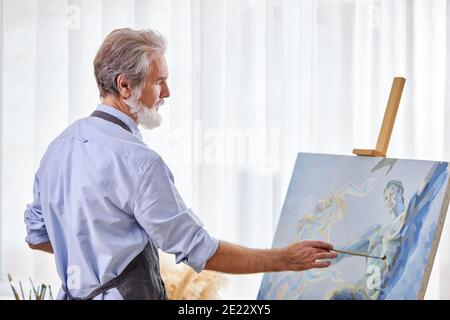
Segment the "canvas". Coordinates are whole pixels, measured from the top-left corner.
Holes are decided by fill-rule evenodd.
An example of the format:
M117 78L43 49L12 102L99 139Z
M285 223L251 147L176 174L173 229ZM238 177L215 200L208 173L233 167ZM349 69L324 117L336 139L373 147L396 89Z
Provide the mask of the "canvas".
M418 299L423 298L448 207L449 197L449 186L448 163L428 161L300 153L297 158L295 166L274 238L273 247L281 247L296 241L315 239L333 243L334 248L367 254L376 258L368 258L344 254L338 254L331 267L300 272L265 273L257 299Z

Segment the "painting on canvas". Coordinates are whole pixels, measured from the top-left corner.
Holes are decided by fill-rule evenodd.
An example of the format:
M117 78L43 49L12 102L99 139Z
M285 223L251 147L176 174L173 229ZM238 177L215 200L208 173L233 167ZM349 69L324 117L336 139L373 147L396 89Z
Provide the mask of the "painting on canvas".
M297 272L265 273L257 299L418 299L423 298L448 206L449 196L448 162L443 162L299 153L274 238L273 247L281 247L296 241L316 239L332 243L336 249L366 254L375 258L368 258L340 253L329 268Z

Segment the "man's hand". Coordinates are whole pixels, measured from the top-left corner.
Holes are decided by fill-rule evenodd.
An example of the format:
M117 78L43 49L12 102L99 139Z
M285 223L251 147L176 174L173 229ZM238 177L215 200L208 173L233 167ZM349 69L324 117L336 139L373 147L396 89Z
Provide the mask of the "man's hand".
M325 268L331 265L331 261L323 261L323 259L333 259L337 257L337 253L329 251L333 249L332 245L321 241L304 241L300 242L296 242L290 245L280 249L281 261L278 271L303 271L315 268Z
M40 250L49 253L53 253L53 248L50 242L44 242L46 243L32 244L28 243L29 247L34 250Z
M205 269L228 273L241 274L282 271L302 271L314 268L324 268L330 266L330 261L320 261L323 259L333 259L337 257L337 253L331 252L333 245L319 241L309 241L297 242L283 248L267 249L253 249L228 243L220 240L218 249L212 257L206 263Z

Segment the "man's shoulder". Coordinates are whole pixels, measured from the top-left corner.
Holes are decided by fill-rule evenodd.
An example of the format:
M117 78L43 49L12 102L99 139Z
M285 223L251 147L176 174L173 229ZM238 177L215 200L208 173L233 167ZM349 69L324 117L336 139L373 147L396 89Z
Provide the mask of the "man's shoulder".
M134 145L130 151L132 150L132 152L126 154L129 154L129 161L133 162L140 166L144 167L148 166L158 160L158 161L161 160L161 156L155 151L142 142L143 143L138 143Z
M151 163L160 157L158 153L153 150L143 141L136 136L130 133L116 125L112 124L113 131L107 130L102 126L97 126L95 122L104 120L90 117L77 120L73 125L75 130L72 134L77 137L84 138L103 150L108 153L110 152L119 158L139 166L145 166L146 163Z
M65 145L80 141L88 148L98 150L99 154L110 154L114 157L103 157L105 161L116 159L121 159L125 162L141 167L144 167L149 164L160 158L160 154L148 147L146 143L141 140L137 137L119 127L113 132L104 129L103 127L95 125L96 120L91 117L87 117L76 120L71 124L49 144L49 149L53 149L59 145Z

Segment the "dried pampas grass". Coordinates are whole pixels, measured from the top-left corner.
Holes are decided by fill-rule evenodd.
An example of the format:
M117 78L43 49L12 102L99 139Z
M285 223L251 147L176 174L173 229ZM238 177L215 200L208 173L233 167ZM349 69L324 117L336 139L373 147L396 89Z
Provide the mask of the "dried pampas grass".
M169 299L174 300L213 300L220 299L220 290L226 286L227 282L223 274L217 272L204 270L200 273L196 273L193 269L182 263L176 264L173 256L160 251L160 265L162 278L164 282Z

